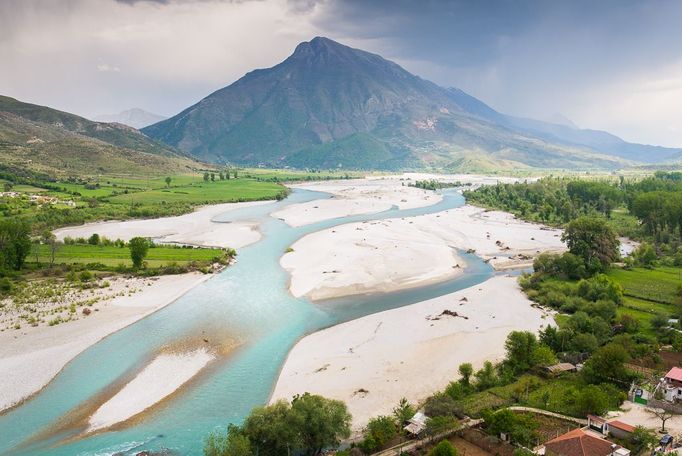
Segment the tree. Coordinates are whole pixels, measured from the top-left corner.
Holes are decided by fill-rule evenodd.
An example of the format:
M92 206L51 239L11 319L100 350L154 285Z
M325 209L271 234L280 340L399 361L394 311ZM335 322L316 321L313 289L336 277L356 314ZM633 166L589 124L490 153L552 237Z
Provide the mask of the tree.
M166 186L167 188L170 187L171 180L172 180L170 176L167 176L165 179Z
M289 454L301 443L295 428L291 424L289 420L290 404L282 400L270 405L254 408L245 420L242 428L244 433L252 444L255 453L261 456L280 456Z
M463 385L468 387L470 384L470 380L473 373L473 367L471 363L464 363L459 365L458 370L461 377L459 381Z
M225 180L225 177L222 171L220 171L219 174L219 180Z
M612 262L616 261L619 257L619 243L616 234L603 218L592 216L582 216L572 221L568 224L564 233L562 239L567 245L571 253L580 257L583 259L588 269L594 272L602 271L608 268Z
M210 178L210 176L208 172L205 172L203 176L203 180L206 182L208 182Z
M583 376L588 383L595 384L613 382L624 384L628 382L630 375L624 365L630 358L628 352L620 345L610 343L597 349L591 357L586 362L582 371Z
M238 177L238 173L237 169L234 169L233 172L233 176L236 180Z
M544 344L538 344L534 349L531 358L531 362L533 366L541 366L543 367L555 364L558 360L553 350L548 346Z
M211 182L214 182L215 180L215 173L210 173L210 178Z
M483 367L474 374L476 381L475 387L480 391L490 388L494 386L498 383L498 378L496 374L495 369L493 365L490 361L485 361Z
M601 389L595 385L588 385L580 390L575 400L575 405L581 416L592 415L601 415L608 410L609 402L609 396Z
M9 192L12 190L13 186L14 185L10 182L4 182L3 186L4 190L4 192Z
M50 249L50 264L53 265L55 261L57 251L61 245L61 243L57 241L56 237L53 233L46 229L41 236L41 242L47 245Z
M655 251L654 247L644 241L635 251L633 255L637 263L641 266L649 268L653 267L654 263L657 259L656 251Z
M133 237L129 242L129 247L131 255L131 259L135 268L138 268L142 267L144 258L146 257L149 247L149 241L142 237Z
M228 181L230 178L230 172L228 168L225 172L225 177Z
M321 454L325 448L338 446L341 440L349 437L351 433L350 429L351 417L344 403L338 400L328 399L321 396L307 393L293 397L289 420L297 432L303 454L310 456Z
M218 431L210 433L204 443L204 456L252 456L253 452L249 439L244 435L242 430L238 426L230 425L224 435Z
M489 434L498 436L502 433L508 434L513 442L523 445L531 444L533 440L537 437L535 432L538 427L538 423L529 415L516 414L507 408L496 412L487 411L483 414L486 430Z
M370 453L384 446L397 435L397 427L394 420L388 416L381 416L370 419L365 429L365 438L360 445L361 449L367 453Z
M645 451L649 451L653 449L658 442L657 436L651 431L640 425L638 425L630 437L630 448L633 454L641 454Z
M457 451L450 442L446 440L442 440L441 442L428 453L428 456L457 456Z
M432 417L441 416L456 416L460 417L463 416L462 408L450 395L443 393L437 393L426 400L424 407L425 414Z
M512 331L507 337L505 343L506 357L504 362L512 371L516 375L528 371L533 365L533 354L537 346L537 338L533 333L526 331Z
M666 421L671 418L677 415L677 412L671 407L667 407L661 408L648 408L647 412L661 420L661 428L660 433L666 433L665 425Z
M403 425L413 417L415 413L414 407L409 403L407 399L403 397L400 400L397 406L393 410L393 414L398 424L401 426Z
M88 239L87 243L91 245L95 245L95 246L100 244L100 238L99 234L95 233L93 233Z
M0 267L11 269L20 270L23 266L28 255L30 254L32 246L30 234L30 228L27 222L13 219L0 220Z
M245 420L243 426L230 428L228 439L234 434L242 438L235 437L234 447L245 448L244 437L249 444L247 456L253 453L260 456L274 456L298 454L312 456L320 454L325 448L337 446L341 440L350 436L351 417L343 402L305 393L294 398L291 403L280 401L268 406L256 407ZM224 444L218 448L226 447L225 440L214 440ZM233 456L242 453L226 453L226 456ZM221 453L214 453L221 456Z

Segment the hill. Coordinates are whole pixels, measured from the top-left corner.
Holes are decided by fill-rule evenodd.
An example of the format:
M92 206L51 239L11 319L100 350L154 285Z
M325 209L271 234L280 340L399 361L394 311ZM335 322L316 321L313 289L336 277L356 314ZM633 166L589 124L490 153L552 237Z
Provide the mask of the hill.
M377 55L343 45L326 38L319 37L298 45L293 54L281 63L271 68L252 71L231 85L217 91L173 117L143 129L145 134L205 160L243 164L263 164L273 166L368 168L389 169L435 167L449 170L460 169L463 162L473 169L522 167L565 168L617 168L630 163L628 159L575 142L563 141L515 124L511 119L458 89L447 89L409 73L398 65Z
M94 122L72 114L41 106L21 102L9 97L0 96L0 162L6 167L23 168L56 175L107 174L154 174L172 172L182 172L197 168L199 164L168 146L151 139L133 128L124 125Z

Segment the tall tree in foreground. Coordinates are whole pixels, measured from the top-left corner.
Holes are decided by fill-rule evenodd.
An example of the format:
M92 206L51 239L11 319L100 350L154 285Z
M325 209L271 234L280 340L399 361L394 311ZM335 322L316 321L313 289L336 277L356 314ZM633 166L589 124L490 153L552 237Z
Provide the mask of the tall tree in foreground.
M348 412L344 402L306 393L293 398L291 407L290 418L294 427L298 432L303 453L308 456L319 455L325 448L338 446L342 438L348 438L351 433L350 428L351 416Z
M562 238L567 245L571 253L580 257L584 260L587 268L593 272L597 272L606 270L612 262L616 261L619 257L619 242L614 231L603 218L592 216L582 216L569 223Z
M27 222L9 219L0 221L0 268L20 270L23 266L27 256L30 254L32 245L30 235L30 228Z
M338 446L341 440L350 436L351 417L343 402L305 393L294 398L291 403L280 401L268 406L254 408L242 426L229 426L227 434L213 433L205 440L204 451L205 456L270 456L297 455L315 456L321 454L324 449Z
M131 255L131 259L135 268L138 268L142 267L144 258L146 257L149 247L149 241L142 237L133 237L129 242L129 247Z

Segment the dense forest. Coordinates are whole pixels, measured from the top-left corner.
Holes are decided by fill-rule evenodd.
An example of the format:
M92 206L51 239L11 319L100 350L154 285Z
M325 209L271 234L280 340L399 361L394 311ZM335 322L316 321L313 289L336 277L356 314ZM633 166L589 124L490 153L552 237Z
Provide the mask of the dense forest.
M644 243L635 257L644 261L653 260L651 249L662 264L682 266L682 172L668 172L660 171L651 176L639 179L628 179L624 177L596 180L548 177L536 181L483 187L465 192L467 200L476 205L508 211L526 220L546 223L551 225L562 226L581 215L597 215L605 217L620 236L627 236Z

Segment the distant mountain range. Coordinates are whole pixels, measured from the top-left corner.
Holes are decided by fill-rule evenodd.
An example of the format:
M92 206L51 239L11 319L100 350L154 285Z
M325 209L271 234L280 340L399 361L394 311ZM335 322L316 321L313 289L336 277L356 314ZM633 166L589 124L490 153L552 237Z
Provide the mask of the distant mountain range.
M175 116L142 129L147 135L204 160L250 165L392 169L433 167L448 170L477 170L516 167L567 168L599 168L614 169L638 162L656 163L681 158L682 150L628 143L606 132L580 129L560 117L557 123L512 117L498 112L479 100L456 88L444 88L410 73L398 65L374 54L348 47L326 38L319 37L298 45L293 54L281 63L271 68L252 71L234 83L213 93Z
M167 117L145 111L139 108L133 108L116 114L102 115L94 117L93 120L100 122L113 123L118 123L130 126L134 128L139 129L167 119Z
M146 136L134 128L120 124L95 122L76 115L37 105L22 102L10 97L0 96L0 166L18 169L29 169L56 175L72 175L108 173L133 174L152 174L187 171L198 166L197 162L171 147Z

